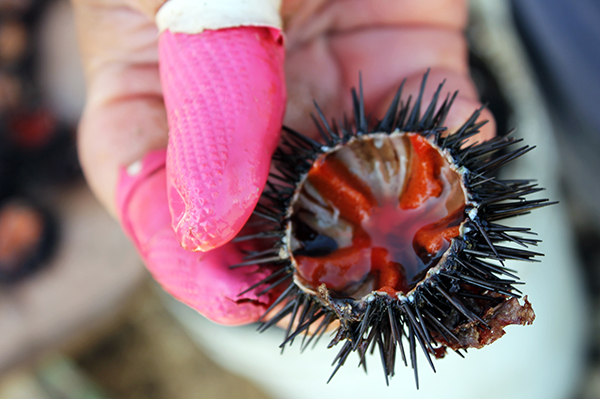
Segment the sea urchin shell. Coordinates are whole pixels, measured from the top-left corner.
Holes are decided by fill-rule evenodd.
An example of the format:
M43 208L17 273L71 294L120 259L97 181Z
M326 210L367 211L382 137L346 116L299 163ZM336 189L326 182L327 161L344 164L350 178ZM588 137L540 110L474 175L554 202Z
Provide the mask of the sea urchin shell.
M372 122L365 117L361 86L358 94L353 89L354 121L328 122L318 107L319 120L315 119L322 141L316 141L288 128L273 158L276 169L254 214L262 219L260 230L236 240L268 240L262 250L249 253L245 261L232 267L260 264L272 269L270 276L249 289L278 296L264 315L270 315L258 330L264 331L286 317L290 320L282 347L304 333L302 348L306 348L315 337L320 338L331 323L340 322L329 346L342 345L334 361L333 376L352 352L357 352L366 370L366 352L379 349L386 379L393 375L397 352L405 365L411 364L418 384L416 347L420 347L435 372L432 356L443 357L448 347L461 355L461 350L487 345L502 336L505 325L530 323L536 318L526 297L519 303L518 277L504 265L506 260L532 261L541 254L526 249L538 243L528 228L510 227L500 224L501 220L525 214L536 208L552 204L546 199L525 199L528 195L542 190L529 180L502 180L490 175L498 168L534 148L526 145L513 148L520 140L507 135L479 143L469 141L485 122L478 122L480 108L455 132L447 133L443 123L457 93L437 105L443 82L422 114L422 98L427 78L425 74L417 100L401 101L402 85L383 119Z

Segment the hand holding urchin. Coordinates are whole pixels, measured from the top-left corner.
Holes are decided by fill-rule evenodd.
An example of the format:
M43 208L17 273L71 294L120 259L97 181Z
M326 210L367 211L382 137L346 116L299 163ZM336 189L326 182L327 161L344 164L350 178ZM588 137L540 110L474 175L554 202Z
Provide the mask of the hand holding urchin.
M552 203L545 199L530 200L524 197L542 190L528 180L501 180L492 175L499 167L531 150L529 146L511 147L521 141L510 137L497 137L479 144L473 137L486 122L478 121L481 108L455 132L447 132L444 123L456 95L437 106L443 82L423 112L422 100L427 74L416 101L402 99L402 85L382 121L371 121L365 116L362 95L353 91L354 117L329 123L317 106L320 121L315 120L322 137L319 142L289 129L274 157L276 169L255 212L267 225L261 231L238 239L269 239L272 245L249 255L247 261L233 267L263 264L272 271L271 275L248 290L281 293L266 313L279 306L279 311L260 327L265 330L285 317L290 319L283 346L316 324L315 334L302 345L307 346L315 336L320 337L332 322L340 322L330 346L342 345L336 358L334 374L354 350L364 366L366 353L378 346L386 377L393 376L397 349L405 365L410 362L417 378L416 347L420 347L434 369L431 356L443 357L448 347L460 354L460 349L481 348L501 337L507 324L531 324L536 317L526 297L519 303L518 277L503 263L510 259L530 261L541 254L525 249L539 240L521 236L531 234L529 229L504 226L500 221Z
M448 86L462 89L448 121L477 102L476 93L469 86L463 30L466 17L464 4L436 0L420 3L404 0L395 2L314 0L303 2L291 0L282 3L281 15L285 26L285 52L276 28L263 21L243 21L252 26L195 26L189 31L169 25L160 33L153 19L165 0L131 0L126 4L105 0L82 0L74 2L88 85L88 99L79 129L80 159L88 181L105 207L118 217L154 277L169 292L210 319L224 324L241 324L256 321L268 306L269 296L257 297L251 293L239 298L238 293L266 276L249 268L229 270L228 265L241 261L240 246L228 242L251 214L267 179L271 156L279 138L287 88L290 94L287 116L289 125L306 132L302 123L291 123L309 105L312 98L322 99L328 114L337 116L345 106L347 76L356 76L356 70L361 69L370 83L366 97L371 105L385 97L400 77L416 77L428 66L436 67L431 71L448 77ZM194 15L193 9L225 4L220 0L201 1L184 0L179 17ZM385 44L385 54L378 50L377 44ZM165 6L174 7L178 2L171 0ZM389 62L379 62L383 53ZM211 250L206 253L186 251L191 250ZM283 75L285 54L286 81Z

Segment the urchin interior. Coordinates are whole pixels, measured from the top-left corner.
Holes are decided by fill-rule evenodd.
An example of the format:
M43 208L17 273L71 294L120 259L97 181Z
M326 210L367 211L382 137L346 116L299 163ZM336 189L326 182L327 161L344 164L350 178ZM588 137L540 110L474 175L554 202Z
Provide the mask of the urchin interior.
M465 219L464 209L467 200L461 176L438 148L420 134L395 132L391 134L379 133L355 137L347 143L326 152L318 158L301 182L290 206L291 218L288 227L288 241L287 250L295 270L294 274L297 284L306 291L315 291L324 283L333 297L359 299L374 291L383 292L389 295L408 294L426 275L427 271L436 266L449 246L452 239L460 234L460 225Z

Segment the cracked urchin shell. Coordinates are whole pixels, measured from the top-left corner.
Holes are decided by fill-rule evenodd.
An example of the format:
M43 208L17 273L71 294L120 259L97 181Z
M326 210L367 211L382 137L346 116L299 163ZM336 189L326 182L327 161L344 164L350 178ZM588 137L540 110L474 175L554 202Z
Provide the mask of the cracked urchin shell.
M233 267L260 264L273 270L270 276L249 289L273 293L277 298L267 311L269 318L258 330L263 331L287 317L289 322L282 347L303 333L311 337L303 341L303 349L315 338L319 339L331 324L338 322L336 333L329 346L342 345L335 359L334 375L352 352L357 352L364 367L367 350L378 347L386 378L393 375L397 355L413 368L418 385L416 347L420 347L434 371L432 356L443 357L448 347L458 353L467 348L481 348L502 336L504 327L511 324L530 324L535 316L526 296L519 304L518 276L504 265L506 260L532 261L541 254L526 249L538 243L529 228L509 227L498 222L550 204L547 199L526 199L527 195L543 190L528 180L500 180L492 175L498 168L533 149L528 145L513 147L521 141L508 135L479 143L469 142L485 122L478 122L480 108L457 131L447 134L443 123L457 93L437 105L443 82L423 113L422 98L427 78L425 74L417 100L401 101L402 85L382 120L371 122L365 117L361 86L359 94L353 90L354 120L329 124L317 105L320 121L314 118L322 138L319 142L288 128L273 158L276 169L254 214L263 220L259 231L236 240L264 241L261 250L250 252L244 262Z

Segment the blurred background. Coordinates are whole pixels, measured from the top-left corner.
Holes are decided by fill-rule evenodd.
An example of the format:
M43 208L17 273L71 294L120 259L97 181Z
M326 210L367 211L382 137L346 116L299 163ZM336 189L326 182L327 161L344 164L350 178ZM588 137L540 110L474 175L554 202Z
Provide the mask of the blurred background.
M213 362L170 312L120 228L101 208L85 185L76 157L75 130L85 94L70 6L66 0L0 0L0 399L41 398L270 398L265 391ZM559 144L560 156L552 159L557 171L553 176L564 200L561 206L571 223L556 225L575 248L577 258L567 266L586 283L578 297L588 298L578 310L586 320L581 361L584 370L565 399L600 399L600 200L600 155L600 112L595 110L600 101L600 3L594 0L566 1L516 0L511 9L506 2L473 0L471 22L468 32L473 79L497 120L499 133L522 124L524 108L530 120L548 120L553 128L545 131ZM533 105L521 86L510 83L524 80L540 96ZM506 68L507 60L516 68Z

